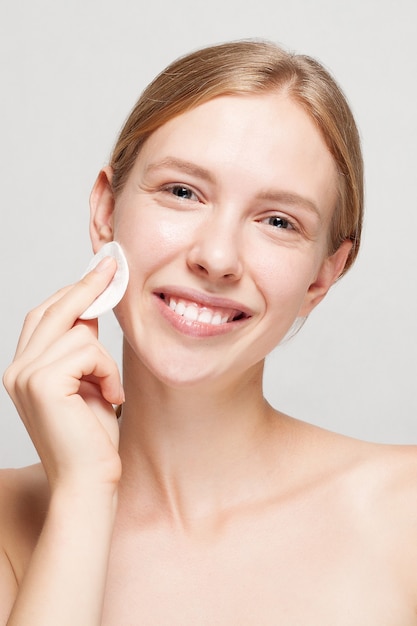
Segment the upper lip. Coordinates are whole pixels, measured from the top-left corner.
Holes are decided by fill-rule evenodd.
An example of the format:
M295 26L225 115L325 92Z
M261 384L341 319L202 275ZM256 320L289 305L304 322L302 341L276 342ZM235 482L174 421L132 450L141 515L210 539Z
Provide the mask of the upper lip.
M208 308L215 308L237 310L245 317L250 317L253 315L253 311L246 306L239 302L231 299L208 294L189 288L173 286L162 287L155 290L154 293L159 296L163 295L179 299L183 299Z

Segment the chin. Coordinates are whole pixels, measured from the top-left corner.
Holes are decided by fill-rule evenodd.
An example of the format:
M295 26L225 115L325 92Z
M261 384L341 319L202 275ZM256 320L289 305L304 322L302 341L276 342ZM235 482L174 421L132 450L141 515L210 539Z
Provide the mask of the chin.
M207 353L198 355L198 358L186 357L177 353L177 358L165 359L162 364L160 358L153 362L147 359L144 364L151 376L164 386L173 390L194 392L199 390L203 393L209 392L220 393L240 385L246 381L262 376L264 359L260 357L258 360L245 363L242 358L226 362L225 353L222 357L214 355L212 360Z
M219 371L219 367L211 366L206 362L202 364L200 360L193 363L189 361L184 362L184 359L178 359L178 362L172 361L169 364L165 362L163 366L159 363L153 367L148 367L152 364L147 364L148 368L155 378L168 387L176 389L192 389L206 385L210 386L216 383L221 383L227 376L224 370Z

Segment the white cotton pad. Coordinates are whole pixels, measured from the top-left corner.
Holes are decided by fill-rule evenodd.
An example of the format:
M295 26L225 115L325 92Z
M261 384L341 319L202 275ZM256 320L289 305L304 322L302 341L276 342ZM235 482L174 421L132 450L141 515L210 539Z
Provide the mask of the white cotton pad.
M110 256L116 259L118 267L112 280L108 286L85 311L79 318L87 320L95 318L112 309L117 305L122 298L127 288L129 277L129 270L126 258L119 243L112 241L103 245L99 251L92 259L83 275L84 276L96 267L101 260L105 257Z

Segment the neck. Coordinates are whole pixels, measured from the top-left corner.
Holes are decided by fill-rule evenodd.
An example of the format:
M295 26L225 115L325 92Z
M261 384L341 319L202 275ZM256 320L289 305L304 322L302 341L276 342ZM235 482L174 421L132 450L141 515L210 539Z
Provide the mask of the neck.
M263 398L262 389L263 363L259 364L239 379L222 386L217 383L178 388L170 387L159 380L139 361L133 369L130 361L124 380L126 398L121 418L120 452L123 464L123 477L121 487L122 502L124 494L132 511L132 501L137 503L137 515L142 516L143 511L161 516L176 524L185 525L193 520L205 518L250 499L256 484L257 489L268 473L268 458L276 455L276 449L271 444L271 434L276 432L278 418Z

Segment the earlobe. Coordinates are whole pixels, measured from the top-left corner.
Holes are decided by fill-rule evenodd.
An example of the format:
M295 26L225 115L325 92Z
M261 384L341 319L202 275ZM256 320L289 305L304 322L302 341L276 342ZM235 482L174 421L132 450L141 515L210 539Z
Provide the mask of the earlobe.
M335 253L324 260L314 281L310 286L300 313L300 317L307 317L310 313L326 295L330 288L336 281L342 273L352 247L352 242L346 239L340 246Z
M113 240L113 224L114 202L114 196L111 184L113 171L111 167L107 166L100 171L92 190L90 197L90 236L94 253L97 253L103 244Z

